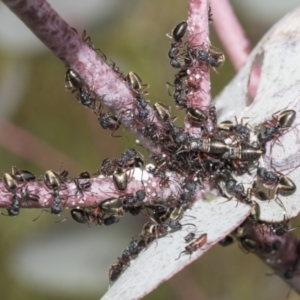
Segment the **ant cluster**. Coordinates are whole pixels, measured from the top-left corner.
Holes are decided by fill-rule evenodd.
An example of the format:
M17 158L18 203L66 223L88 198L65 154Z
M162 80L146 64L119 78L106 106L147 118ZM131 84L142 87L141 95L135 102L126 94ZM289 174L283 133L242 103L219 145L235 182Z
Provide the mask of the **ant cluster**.
M39 195L34 194L28 190L28 183L36 182L44 185L45 189L50 191L51 199L50 213L58 215L63 211L62 197L60 195L60 189L65 189L64 184L71 181L67 179L68 171L56 172L50 170L46 171L42 179L37 179L35 175L29 171L25 170L20 170L13 166L11 173L4 173L2 180L6 189L12 194L11 207L7 209L8 215L6 216L15 216L19 215L21 203L28 207L33 207L38 203L40 199ZM78 191L80 191L81 186L79 184L77 187ZM73 179L76 185L77 179Z
M181 176L181 191L169 201L151 200L152 205L147 205L142 202L129 210L124 201L113 199L107 200L114 209L118 210L133 212L137 214L144 209L150 210L152 220L145 225L139 239L132 241L116 264L113 264L109 272L109 277L112 282L116 280L133 258L153 240L164 235L172 230L178 230L183 227L179 222L186 210L191 207L197 190L208 186L219 189L221 195L229 199L234 198L243 203L251 206L251 219L258 224L260 216L260 208L258 202L253 200L253 196L262 201L272 200L274 196L270 191L275 190L275 200L284 208L279 196L287 196L293 194L296 190L296 186L290 178L273 170L269 170L259 166L259 158L265 153L267 143L275 141L291 127L296 117L296 112L292 110L283 110L273 115L271 119L264 122L254 134L249 126L227 120L218 124L215 107L192 107L189 102L189 97L198 87L197 83L192 79L191 72L207 70L210 65L215 71L223 65L225 57L222 51L212 46L208 49L204 47L192 47L183 41L188 28L187 21L182 21L167 36L172 39L171 45L168 55L172 67L178 70L173 83L167 85L174 87L173 97L176 107L186 111L186 118L192 125L201 129L201 135L197 138L180 127L176 126L174 122L176 118L171 118L171 108L162 103L154 103L153 108L157 118L154 122L149 116L148 101L143 97L147 95L147 84L143 84L141 79L136 73L131 72L125 77L114 63L110 66L127 84L135 96L136 102L136 108L132 126L136 126L142 135L161 147L162 155L152 155L154 167L147 169L153 176L158 177L161 189L170 187L169 172L175 172ZM127 149L119 161L106 159L101 166L101 174L108 176L112 175L117 189L126 190L124 186L127 182L126 171L124 161L130 161L133 167L141 167L142 163L136 164L134 150ZM257 169L257 178L247 190L243 184L236 180L236 176L252 172ZM186 247L185 253L191 253L206 243L208 235L202 235ZM94 213L88 215L82 211L83 223L98 220ZM240 245L247 249L251 248L250 238L240 237ZM276 229L274 224L271 232L276 235L286 232L281 225ZM72 78L70 68L67 72L67 82L76 82L77 74ZM114 216L114 210L110 210L107 215ZM111 130L115 131L117 127L112 125Z
M38 196L27 193L27 189L23 189L19 194L18 191L20 182L21 183L29 182L30 181L35 180L35 176L30 172L25 170L19 170L15 167L12 167L12 172L10 173L4 173L3 176L3 180L5 187L8 191L8 192L12 194L11 201L11 207L7 209L8 216L16 216L19 214L20 208L20 201L38 201Z
M128 171L143 167L143 161L132 148L126 149L119 159L104 159L97 175L111 176L119 197L108 198L89 210L78 208L71 210L71 216L76 222L89 225L111 225L118 222L125 212L135 216L141 213L151 219L144 226L138 238L132 240L116 263L111 266L109 272L110 282L115 282L134 258L153 241L170 233L181 229L186 225L193 225L180 223L185 211L191 207L199 190L208 186L219 190L221 195L229 199L234 198L243 203L251 206L251 221L258 223L260 211L259 204L251 198L254 196L262 201L274 199L273 194L264 192L262 186L270 190L275 189L276 201L283 206L278 196L289 196L297 190L292 180L283 174L259 166L259 159L266 151L266 145L270 142L274 142L291 127L296 117L295 110L284 110L274 114L271 119L264 122L255 134L249 126L228 120L218 123L215 107L193 107L189 102L189 97L198 87L197 82L191 79L190 72L205 71L211 66L215 71L223 65L225 57L222 51L212 46L191 47L183 40L188 29L188 23L182 20L168 36L172 41L168 56L172 67L178 70L173 83L168 85L174 87L173 97L176 107L186 111L186 118L193 126L201 129L201 135L196 137L174 123L175 119L171 117L171 108L162 103L153 103L153 110L156 115L155 122L150 112L149 101L145 99L147 92L148 84L143 84L141 79L134 71L125 76L113 62L107 63L107 57L102 53L101 57L111 68L128 86L135 98L134 107L132 111L132 125L143 136L161 148L161 155L152 155L153 167L148 168L148 172L159 179L160 189L169 188L172 183L169 173L180 174L180 191L167 200L147 195L143 188L132 193L126 193L129 179ZM94 94L75 71L68 67L65 78L65 88L75 93L79 103L88 108L96 115L101 126L112 131L111 137L121 127L120 116L114 116L104 111L99 98ZM65 184L71 181L75 184L77 192L82 195L91 189L90 173L82 172L78 178L67 180L68 171L56 172L48 170L41 181L51 192L52 201L51 214L60 214L63 209L62 198L59 192L65 188ZM4 173L3 180L6 188L12 195L11 206L8 210L9 217L19 215L20 201L38 201L38 196L28 193L26 186L27 182L36 180L35 176L28 171L13 168L12 173ZM191 231L184 239L189 244L179 255L178 260L183 253L191 254L207 243L207 233L197 236ZM246 173L250 173L257 169L257 180L253 182L252 186L246 189L242 183L235 178ZM233 234L240 242L241 247L251 252L258 246L251 239L237 233L238 229ZM285 225L272 224L271 234L281 235L289 231ZM91 49L96 50L85 30L81 38ZM227 245L234 240L232 236L228 236L221 244ZM270 252L280 248L279 242L272 246Z
M90 211L88 212L82 209L75 209L71 210L71 215L74 220L78 222L90 226L92 222L96 225L110 225L118 222L121 217L127 212L135 216L139 214L145 207L144 199L146 198L145 190L141 189L133 193L122 194L118 197L114 197L106 199ZM115 187L121 193L127 189L128 181L128 171L143 164L142 160L137 157L137 153L135 149L127 149L121 156L120 160L114 159L105 159L99 168L99 172L97 176L100 174L104 176L112 176Z

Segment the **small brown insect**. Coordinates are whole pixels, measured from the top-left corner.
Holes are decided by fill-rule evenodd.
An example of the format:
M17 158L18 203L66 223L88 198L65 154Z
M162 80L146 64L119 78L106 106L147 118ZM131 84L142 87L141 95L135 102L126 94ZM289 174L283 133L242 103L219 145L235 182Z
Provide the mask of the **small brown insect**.
M182 253L186 253L192 255L192 253L199 249L205 244L206 244L207 240L207 234L205 233L201 235L194 241L187 246L186 246L184 251L181 252L179 256L176 260L178 260L181 256Z

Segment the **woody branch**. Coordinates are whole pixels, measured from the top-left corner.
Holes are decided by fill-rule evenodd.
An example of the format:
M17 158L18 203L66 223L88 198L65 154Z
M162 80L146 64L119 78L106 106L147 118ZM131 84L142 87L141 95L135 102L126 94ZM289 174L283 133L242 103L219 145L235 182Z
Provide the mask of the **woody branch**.
M94 96L111 111L114 115L118 117L124 126L138 137L143 145L153 154L157 154L161 152L160 146L143 136L139 128L144 124L136 124L129 112L136 110L135 103L135 93L97 54L57 13L45 0L16 1L4 0L4 2L56 56L69 68L76 72ZM64 203L64 207L90 207L104 200L108 195L117 196L118 192L113 194L112 179L94 178L91 193L85 193L85 202L78 195L73 181L65 182L60 192L62 199L67 199ZM189 12L189 21L191 25L190 40L195 47L208 40L208 34L207 1L197 1L190 1ZM190 105L197 107L209 105L210 101L209 71L207 67L204 72L202 64L197 70L201 72L200 76L194 69L190 72L199 83L200 96L196 88L190 98ZM21 203L21 207L49 207L51 196L49 189L41 180L36 183L25 183L21 189L23 194L30 193L39 195L44 198L43 203L32 203L26 202ZM6 207L10 206L11 197L3 185L0 205ZM140 180L131 180L128 186L127 193L131 193L141 188ZM149 111L148 119L152 122L160 122L151 108L147 107ZM166 189L153 188L151 194L165 196ZM178 191L179 187L175 185L172 192L172 186L169 193L174 192L174 188ZM205 23L206 30L202 30L203 26L198 25ZM209 44L205 42L206 48Z
M139 126L133 126L132 114L124 113L124 109L128 111L134 111L135 94L116 73L99 58L94 50L89 47L73 30L69 25L65 23L46 1L38 0L22 1L2 0L6 5L21 19L44 44L52 50L55 55L63 61L66 66L78 73L83 81L89 88L92 93L117 116L127 129L137 135L145 147L153 153L161 153L161 148L150 140L142 136ZM60 196L65 199L64 207L91 207L107 198L107 194L118 197L121 193L114 190L112 179L108 178L93 178L92 190L84 195L79 194L75 184L72 180L65 182L60 191ZM191 0L189 4L189 42L192 47L202 46L207 49L209 48L208 31L208 21L207 14L208 8L207 1ZM199 66L193 66L189 71L189 80L199 83L189 96L189 105L196 107L210 106L210 93L209 70L200 64ZM25 183L21 188L23 193L38 194L42 200L36 203L21 202L22 207L50 207L51 192L42 180L32 183ZM175 185L166 190L162 190L159 185L159 179L153 179L152 190L148 191L149 199L154 195L161 198L166 198L166 192L172 193L172 188L176 193L180 187ZM297 240L290 234L286 234L282 243L282 250L289 245L290 252L296 257L297 253ZM283 271L293 266L290 261L283 260L286 251L280 251L279 257L284 263L279 266L275 264L270 266L274 268L275 272L283 276ZM9 207L11 203L11 196L2 184L0 184L1 207ZM132 193L137 190L144 187L140 180L131 178L126 193ZM195 135L200 134L199 127L193 127L187 123L185 128ZM150 108L149 118L154 122L160 122ZM297 291L298 277L289 282ZM268 244L266 238L260 237L259 244ZM249 238L257 239L254 232L249 231ZM270 257L264 252L264 261L267 262Z
M134 92L129 89L128 85L98 56L96 52L87 45L81 38L59 15L45 0L33 0L25 1L19 0L15 1L9 0L2 1L20 18L41 41L64 63L66 67L72 69L77 73L93 95L115 115L127 129L136 135L147 149L153 153L160 153L160 147L153 144L151 140L142 136L138 126L133 126L133 119L131 114L125 112L135 111L135 97ZM149 118L155 122L157 118L149 106Z

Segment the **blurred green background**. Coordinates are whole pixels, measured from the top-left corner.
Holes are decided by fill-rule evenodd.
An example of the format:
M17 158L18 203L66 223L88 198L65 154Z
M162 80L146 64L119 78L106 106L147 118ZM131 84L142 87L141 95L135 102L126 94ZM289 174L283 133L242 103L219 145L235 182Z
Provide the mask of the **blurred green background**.
M102 130L93 114L78 103L74 95L65 91L64 86L65 67L55 56L36 39L4 5L0 2L0 107L1 121L0 162L2 172L9 172L12 166L30 170L38 175L49 169L58 170L62 164L74 177L84 170L94 173L104 158L119 156L124 149L132 146L134 138L129 135L129 140L110 137L110 132ZM108 283L107 270L127 246L133 236L139 233L145 219L128 217L111 227L86 227L69 220L57 224L61 219L45 213L35 222L31 221L39 215L39 210L22 211L17 218L0 217L1 252L0 259L0 290L2 299L98 299L106 291ZM166 82L172 81L175 71L169 66L167 54L171 42L165 35L178 23L187 18L187 1L171 0L155 1L120 0L59 1L52 0L52 4L67 22L81 33L85 28L95 44L125 72L136 71L145 83L150 83L150 101L173 105L172 98L167 95ZM290 288L275 275L265 276L272 272L252 254L244 254L236 244L226 248L217 245L200 259L150 294L144 299L274 299L285 299ZM268 29L287 12L298 5L298 1L258 1L235 1L231 2L253 45L257 42ZM233 77L235 72L227 59L219 77L212 72L212 95L216 95ZM222 48L212 28L212 45ZM298 299L293 291L288 299Z

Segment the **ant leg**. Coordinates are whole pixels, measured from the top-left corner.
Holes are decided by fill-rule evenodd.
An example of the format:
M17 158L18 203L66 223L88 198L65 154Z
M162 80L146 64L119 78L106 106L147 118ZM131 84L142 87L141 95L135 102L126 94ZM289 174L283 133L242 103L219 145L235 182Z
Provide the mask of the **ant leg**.
M180 253L178 258L174 260L179 260L179 258L180 258L182 253L187 253L185 249L184 251L183 251Z
M47 212L47 213L51 214L51 212L47 210L45 210L43 209L39 215L38 216L38 217L32 220L34 222L38 220L41 216L43 212Z

